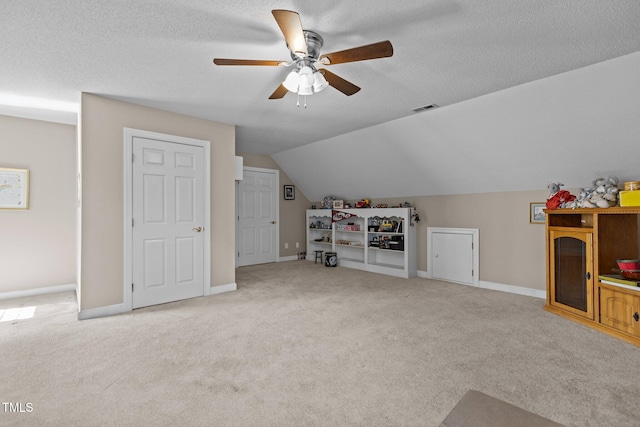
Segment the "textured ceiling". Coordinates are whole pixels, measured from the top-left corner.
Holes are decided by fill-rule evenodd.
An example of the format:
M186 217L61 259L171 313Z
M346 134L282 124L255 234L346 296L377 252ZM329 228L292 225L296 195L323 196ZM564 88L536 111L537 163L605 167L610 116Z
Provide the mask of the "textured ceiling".
M0 10L0 112L12 106L23 107L26 101L49 100L63 109L77 108L81 92L89 92L158 108L236 125L237 150L270 154L413 114L411 109L430 104L449 105L514 86L583 67L640 50L640 3L636 0L481 0L405 0L396 3L383 0L321 1L224 1L178 0L135 1L69 0L2 0ZM324 38L324 54L388 39L394 44L394 57L332 66L331 71L363 88L350 98L331 88L307 98L308 108L296 107L296 95L289 94L279 101L266 99L285 77L287 69L276 67L219 67L212 64L213 57L284 60L290 57L281 33L270 11L277 8L299 11L304 28L319 32Z

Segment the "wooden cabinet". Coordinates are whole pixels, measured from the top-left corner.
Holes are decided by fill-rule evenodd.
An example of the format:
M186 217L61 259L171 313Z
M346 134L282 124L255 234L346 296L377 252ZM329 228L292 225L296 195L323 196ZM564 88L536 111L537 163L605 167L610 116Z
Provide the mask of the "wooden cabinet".
M417 264L415 227L411 222L412 208L368 208L366 209L341 209L334 211L330 209L314 209L306 211L307 235L307 259L315 260L315 251L336 252L339 266L358 269L405 278L417 276Z
M613 207L606 209L569 209L547 210L546 228L547 266L547 310L634 344L640 346L640 326L635 314L640 312L640 287L617 285L602 283L599 279L602 275L611 274L617 266L616 259L640 259L640 207Z
M614 329L634 336L640 338L640 292L618 288L609 287L605 284L601 284L599 288L600 310L600 322L605 325Z

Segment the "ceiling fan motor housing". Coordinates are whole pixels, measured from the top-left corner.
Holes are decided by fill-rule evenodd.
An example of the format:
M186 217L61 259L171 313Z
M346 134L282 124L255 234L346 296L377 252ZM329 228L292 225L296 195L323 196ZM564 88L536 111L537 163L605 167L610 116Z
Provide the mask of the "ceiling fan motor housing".
M308 54L306 58L311 59L316 62L319 57L321 49L323 45L323 38L317 33L313 31L309 30L302 30L305 38L305 42L307 46L307 50ZM300 59L300 58L296 53L291 50L287 43L287 46L291 52L291 56L294 61Z

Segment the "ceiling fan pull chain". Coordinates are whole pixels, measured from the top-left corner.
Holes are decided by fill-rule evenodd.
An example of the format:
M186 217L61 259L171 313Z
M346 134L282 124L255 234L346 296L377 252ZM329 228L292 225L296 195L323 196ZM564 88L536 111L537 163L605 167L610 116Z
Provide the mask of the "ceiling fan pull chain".
M300 95L298 93L297 96L297 107L300 107L300 103L299 99Z
M306 101L307 97L305 94L304 99L304 106L305 110L307 108L307 104Z

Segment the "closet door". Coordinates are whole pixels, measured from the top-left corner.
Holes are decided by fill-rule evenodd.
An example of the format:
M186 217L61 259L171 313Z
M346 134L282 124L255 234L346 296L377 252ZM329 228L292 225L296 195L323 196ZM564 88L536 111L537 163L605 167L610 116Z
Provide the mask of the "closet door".
M443 231L434 231L431 235L431 241L432 253L431 257L432 267L432 278L455 282L475 286L474 279L474 258L473 233L453 232L445 230Z

